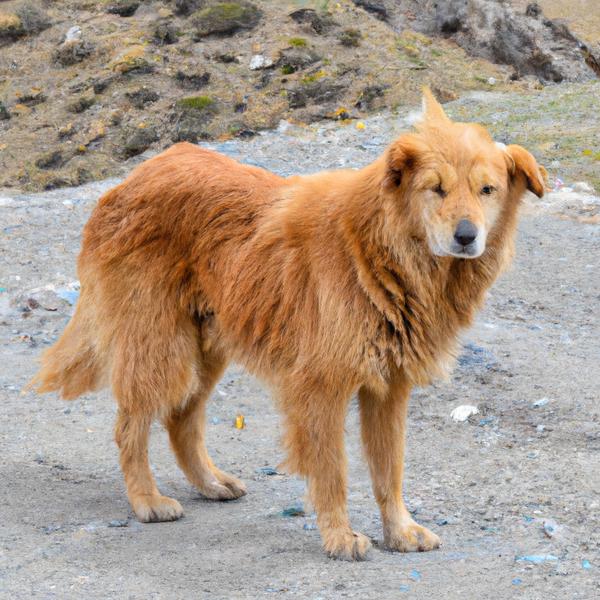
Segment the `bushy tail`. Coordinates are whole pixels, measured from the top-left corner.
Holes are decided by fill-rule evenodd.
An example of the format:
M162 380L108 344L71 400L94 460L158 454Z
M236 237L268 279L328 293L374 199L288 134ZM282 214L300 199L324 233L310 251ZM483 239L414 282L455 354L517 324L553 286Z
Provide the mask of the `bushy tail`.
M101 361L97 351L94 336L93 322L86 313L86 307L82 298L80 298L74 315L59 340L41 356L42 368L26 387L41 393L58 391L64 400L71 400L86 392L99 389L101 381Z

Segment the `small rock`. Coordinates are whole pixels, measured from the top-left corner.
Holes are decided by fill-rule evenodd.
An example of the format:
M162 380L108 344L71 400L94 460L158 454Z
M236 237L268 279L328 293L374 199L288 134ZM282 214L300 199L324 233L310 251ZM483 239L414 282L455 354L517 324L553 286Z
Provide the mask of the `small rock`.
M467 421L470 416L480 413L477 407L472 405L460 405L452 410L450 417L456 422L463 422Z
M64 41L57 47L53 53L53 61L63 66L68 66L76 64L82 61L86 58L91 55L94 49L94 45L82 39L82 29L78 26L74 26L69 29L65 35Z
M336 23L329 15L317 13L314 9L303 8L295 11L289 14L290 17L294 22L308 26L314 33L323 34L336 25Z
M249 66L250 70L256 70L268 68L274 65L273 60L263 55L253 55L250 61Z
M0 40L9 40L13 41L27 33L19 16L15 14L4 13L0 13Z
M130 522L126 519L122 519L124 520L112 520L108 522L108 527L113 528L121 528L128 527L129 523Z
M2 101L0 101L0 121L5 120L9 120L11 117L10 113Z
M122 17L129 17L133 15L137 10L140 4L139 0L119 0L118 2L107 7L106 12L110 14L115 14Z
M362 36L359 30L351 28L343 30L338 36L338 40L343 46L350 47L356 47L360 46Z
M549 398L545 397L534 402L532 405L534 408L538 408L544 406L550 402Z
M43 92L42 88L37 88L33 87L35 88L31 88L30 92L24 93L17 93L16 95L20 104L30 107L38 105L46 101L47 97Z
M210 73L206 72L201 73L197 72L190 73L180 70L176 72L175 78L179 86L185 89L197 90L207 85L210 81Z
M489 77L487 81L488 84L492 86L494 86L497 82L497 80L493 77Z
M527 5L525 13L528 17L536 18L542 14L542 10L538 3L536 2L532 2Z
M258 469L257 470L258 473L269 476L277 475L278 474L277 470L272 467L265 466L267 467L262 467Z
M159 137L155 127L149 127L141 128L137 127L128 129L123 133L122 140L122 154L126 159L140 154L149 148L153 143L157 141Z
M195 12L191 17L191 21L195 29L195 39L199 40L206 36L215 35L227 35L243 29L252 29L257 26L262 16L262 11L253 4L244 0L236 2L218 2L210 5Z
M144 86L133 91L127 92L125 94L126 98L130 101L133 106L139 109L143 109L147 105L156 102L159 98L159 94L152 90Z
M156 43L160 45L169 45L177 43L178 39L177 30L175 26L168 22L161 21L156 24L154 29L153 38Z
M67 104L66 109L70 112L78 114L83 112L95 104L96 100L95 96L92 94L85 94Z
M388 16L387 8L386 8L384 0L352 0L354 4L362 8L366 11L371 13L381 20L387 20Z
M543 528L544 532L547 537L552 538L556 535L559 529L559 525L555 521L550 519L543 520Z
M147 73L152 71L153 69L146 56L146 51L144 46L140 45L133 45L125 51L121 53L112 61L110 65L113 71L123 74L134 72L139 73Z
M204 0L175 0L175 10L176 14L186 16L188 15L204 4Z
M60 166L66 162L61 151L59 150L53 150L42 155L35 160L35 164L38 168L43 169L50 169L55 168Z
M285 49L280 52L277 64L287 74L292 73L300 69L303 69L315 63L321 59L320 55L310 48L299 48L295 47Z
M328 78L324 78L306 85L303 84L295 88L289 89L287 93L290 108L298 108L306 106L309 103L323 104L337 100L341 94L345 91L346 86Z

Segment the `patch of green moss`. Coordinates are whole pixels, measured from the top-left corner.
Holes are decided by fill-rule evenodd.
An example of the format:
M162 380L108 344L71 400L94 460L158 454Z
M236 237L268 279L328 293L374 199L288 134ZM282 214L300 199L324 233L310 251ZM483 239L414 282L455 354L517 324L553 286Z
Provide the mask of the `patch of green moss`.
M281 68L281 72L285 75L289 75L295 72L297 70L293 66L288 64L284 64Z
M177 101L177 106L184 109L191 110L205 110L214 107L215 102L211 97L206 95L196 96L183 98Z
M307 45L307 41L305 38L297 37L293 37L288 40L290 45L294 47L306 47Z

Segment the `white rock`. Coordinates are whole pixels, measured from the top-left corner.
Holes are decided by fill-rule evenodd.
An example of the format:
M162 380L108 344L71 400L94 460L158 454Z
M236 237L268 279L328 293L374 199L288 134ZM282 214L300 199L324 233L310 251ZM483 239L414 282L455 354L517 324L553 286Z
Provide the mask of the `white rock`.
M487 82L488 82L489 85L495 85L497 81L494 77L490 77Z
M250 70L257 70L267 68L273 65L273 61L269 58L262 55L253 55L250 61L249 66Z
M66 43L80 40L82 35L81 28L78 26L72 26L67 32L65 36L65 40L64 40Z
M463 422L467 420L471 416L479 413L478 407L471 405L461 405L452 410L450 417L457 422Z

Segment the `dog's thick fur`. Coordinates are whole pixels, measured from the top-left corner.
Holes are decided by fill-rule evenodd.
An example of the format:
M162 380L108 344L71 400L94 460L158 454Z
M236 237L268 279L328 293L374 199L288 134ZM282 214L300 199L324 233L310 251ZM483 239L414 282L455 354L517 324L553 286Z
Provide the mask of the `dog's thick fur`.
M119 406L116 433L129 500L140 521L173 520L183 515L178 501L160 495L150 471L147 454L149 427L159 417L167 428L177 461L191 482L209 499L234 499L246 493L243 483L214 467L204 445L205 402L229 361L239 361L272 386L286 421L285 441L290 469L306 477L326 551L336 558L364 558L370 544L368 538L351 530L346 507L346 461L344 453L344 419L350 396L358 392L364 447L383 521L385 546L398 551L427 550L439 546L438 537L412 520L403 503L402 488L405 423L410 389L443 374L452 360L457 333L470 324L487 290L511 257L519 202L527 187L541 197L544 183L534 158L519 146L498 147L482 127L451 122L429 92L425 94L426 112L416 131L400 137L377 161L364 168L286 179L189 144L179 144L142 164L123 183L103 195L85 228L78 266L82 292L74 316L59 341L43 356L43 366L34 383L41 392L58 391L67 399L110 385ZM458 221L467 218L486 234L479 256L461 258L444 251Z

